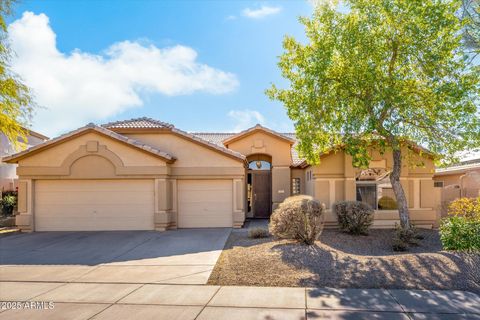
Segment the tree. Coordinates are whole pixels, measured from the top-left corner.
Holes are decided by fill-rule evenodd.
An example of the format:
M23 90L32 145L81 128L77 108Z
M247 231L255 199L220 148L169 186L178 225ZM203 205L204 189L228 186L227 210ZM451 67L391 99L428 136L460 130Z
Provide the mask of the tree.
M8 31L5 19L11 12L12 0L2 0L0 3L0 112L0 132L4 134L13 145L16 148L20 147L26 140L26 132L25 128L31 116L33 109L33 102L29 90L10 69L9 63L12 53L9 48L8 39Z
M317 7L312 18L301 18L308 41L302 43L289 36L285 37L283 45L285 51L280 57L279 66L283 75L290 83L286 90L273 85L266 92L269 97L283 103L295 125L296 133L299 140L298 151L311 163L318 163L320 154L332 150L342 149L352 157L354 167L367 167L370 160L368 150L373 147L383 153L389 150L393 153L393 167L390 174L390 179L397 201L401 225L404 230L411 229L409 212L404 191L399 180L402 163L409 155L416 146L427 148L435 155L440 155L445 159L453 159L455 152L478 146L480 142L480 122L477 107L479 99L479 72L467 62L461 44L461 31L464 23L455 16L461 5L460 1L450 0L347 0L342 2L348 9L341 12L334 5L324 4Z
M466 20L466 25L464 29L464 40L465 46L469 49L473 51L474 57L480 53L480 0L463 0L462 15L462 19Z

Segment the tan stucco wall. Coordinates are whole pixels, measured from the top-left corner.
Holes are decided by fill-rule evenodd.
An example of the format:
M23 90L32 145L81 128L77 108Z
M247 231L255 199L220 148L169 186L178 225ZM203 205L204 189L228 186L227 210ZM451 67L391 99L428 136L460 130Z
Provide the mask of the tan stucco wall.
M459 185L460 183L460 177L465 173L453 173L455 174L443 175L435 175L434 178L435 181L443 181L444 186L455 185Z
M327 227L336 225L336 217L331 208L336 201L356 199L356 187L355 174L361 170L353 167L351 157L341 151L322 156L320 164L305 169L305 193L313 196L325 204L327 208L326 221ZM408 166L408 162L405 158L401 174L401 182L405 192L410 209L411 218L414 224L421 226L437 226L440 213L440 190L433 187L433 177L434 163L428 156L421 159L417 156L410 157L410 163L415 162L417 166L413 168ZM398 210L377 210L375 214L375 227L393 227L398 220ZM394 162L391 153L381 154L373 149L371 153L372 158L371 167L382 167L390 171ZM313 171L313 181L308 181L308 170ZM418 166L423 161L424 167Z
M480 169L473 168L468 170L463 170L460 172L452 172L437 174L434 177L434 181L439 181L443 182L443 188L435 188L441 190L441 204L442 216L447 216L447 209L450 202L461 197L475 197L480 196Z
M266 154L272 157L272 166L285 166L289 167L292 164L290 143L263 132L255 132L227 145L227 148L241 153L246 156L253 154Z
M26 158L19 161L19 166L36 166L57 167L61 165L68 155L78 150L81 145L85 145L90 141L98 141L99 145L108 145L108 149L120 157L125 166L166 166L165 162L154 156L143 152L138 151L129 146L94 132L88 133L64 142L53 147Z
M126 134L125 135L137 140L156 147L165 152L173 155L178 159L171 166L172 168L181 167L194 167L198 168L219 167L231 167L244 168L244 164L241 160L235 159L216 151L210 150L205 147L174 134L166 132L167 133L148 133Z
M276 208L283 200L291 195L291 182L290 167L273 167L272 170L272 210L276 209Z

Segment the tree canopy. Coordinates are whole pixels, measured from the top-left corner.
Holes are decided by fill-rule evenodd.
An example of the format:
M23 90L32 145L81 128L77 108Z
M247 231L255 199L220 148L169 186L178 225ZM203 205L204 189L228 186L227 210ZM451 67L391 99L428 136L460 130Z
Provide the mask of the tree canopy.
M480 53L480 0L463 0L462 19L466 20L466 25L464 29L464 41L466 48L472 50L474 58Z
M33 103L29 89L21 81L16 74L11 71L9 64L12 53L9 47L7 30L8 31L7 25L5 20L6 16L10 15L12 2L11 0L0 1L0 130L16 148L20 147L26 140L26 130L24 129L27 125L33 110Z
M392 148L397 149L406 141L412 141L450 160L457 151L479 146L480 138L480 124L478 108L479 96L479 68L469 64L461 45L462 31L466 21L456 17L462 1L452 0L347 0L342 3L349 9L341 13L335 5L325 4L318 6L311 18L299 18L304 27L308 41L303 43L289 36L285 37L283 44L285 52L280 56L279 66L283 75L289 82L289 87L284 89L274 85L266 92L271 98L281 101L285 106L289 116L295 123L296 132L299 139L299 152L312 163L318 162L320 153L341 147L353 156L355 166L366 166L370 159L367 150L372 140L377 140L382 149Z

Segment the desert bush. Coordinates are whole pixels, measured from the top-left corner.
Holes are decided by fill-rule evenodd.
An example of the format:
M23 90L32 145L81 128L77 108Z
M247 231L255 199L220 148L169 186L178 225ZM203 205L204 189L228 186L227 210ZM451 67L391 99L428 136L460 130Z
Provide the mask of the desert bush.
M294 239L309 245L313 244L319 237L323 229L323 225L325 206L310 196L300 195L286 198L273 213L270 220L269 229L270 233L276 237L287 239Z
M368 230L373 223L374 213L373 209L367 204L362 202L354 201L342 201L334 204L334 209L338 217L338 222L340 227L342 231L353 234L361 234L365 235L368 234Z
M248 231L248 237L251 238L255 239L258 238L265 238L269 237L269 231L263 228L257 227L258 228L253 228Z
M443 247L448 250L480 251L480 197L478 198L460 198L453 201L450 204L448 208L448 216L441 221L440 230L440 235Z
M453 201L449 204L448 209L448 216L463 216L470 219L480 220L480 197L476 198L467 198L463 197L465 198L460 198Z
M393 238L392 247L394 251L407 251L410 246L415 246L419 245L419 240L424 238L419 234L418 230L413 226L409 229L402 228L400 225L396 224L395 234Z

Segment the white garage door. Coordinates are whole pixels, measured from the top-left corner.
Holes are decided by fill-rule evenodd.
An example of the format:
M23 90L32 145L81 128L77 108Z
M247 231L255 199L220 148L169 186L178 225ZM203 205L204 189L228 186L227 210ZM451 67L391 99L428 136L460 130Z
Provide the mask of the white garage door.
M154 226L154 185L153 180L38 180L35 184L35 231L82 231L105 230L152 230Z
M232 180L178 180L178 228L185 228L220 227L232 227Z

